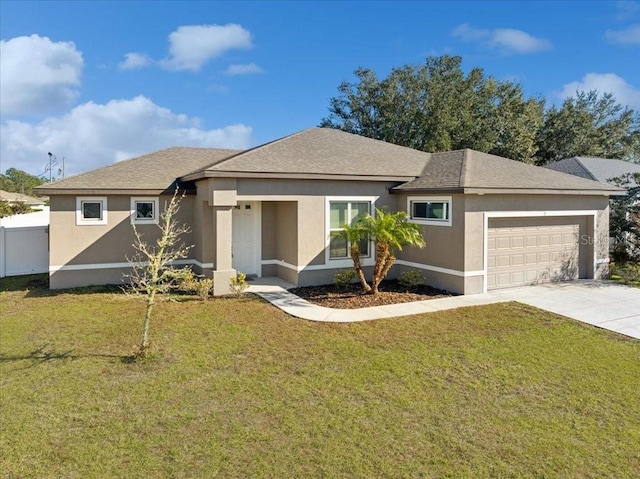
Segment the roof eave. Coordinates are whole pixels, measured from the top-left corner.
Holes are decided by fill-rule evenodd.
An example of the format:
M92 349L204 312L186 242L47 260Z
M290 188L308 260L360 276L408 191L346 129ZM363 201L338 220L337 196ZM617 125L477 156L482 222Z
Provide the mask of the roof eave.
M565 188L561 189L547 188L464 188L464 194L476 194L480 195L485 194L505 194L550 195L593 195L602 196L623 195L625 194L623 190L617 188L587 189L578 188L574 189L569 189Z
M595 190L575 189L571 190L565 189L558 189L540 188L536 189L516 188L470 188L393 188L390 193L401 194L469 194L481 195L492 194L543 195L585 195L608 196L624 196L627 194L624 190L618 189L607 189Z
M129 195L152 196L167 194L173 194L173 188L172 186L162 189L137 189L93 188L80 188L76 187L62 188L49 188L38 190L51 196L60 195ZM191 188L180 188L187 194L195 190Z

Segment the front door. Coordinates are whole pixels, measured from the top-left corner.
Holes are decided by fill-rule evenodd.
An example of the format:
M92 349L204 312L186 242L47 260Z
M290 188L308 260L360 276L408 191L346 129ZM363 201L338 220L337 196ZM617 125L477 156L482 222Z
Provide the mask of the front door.
M239 202L233 211L232 226L232 267L236 270L246 274L260 276L260 202Z

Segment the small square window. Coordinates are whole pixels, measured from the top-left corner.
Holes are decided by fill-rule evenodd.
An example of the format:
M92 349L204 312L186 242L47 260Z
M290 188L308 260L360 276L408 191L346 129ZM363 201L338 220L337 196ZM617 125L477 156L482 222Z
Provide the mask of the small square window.
M76 197L76 225L103 225L107 224L107 197Z
M136 219L151 219L155 218L155 210L153 202L140 201L136 201L136 208L135 212L136 216Z
M82 201L82 220L102 220L102 202L86 201Z
M159 216L158 205L159 202L157 197L133 197L131 200L131 222L134 224L158 224L158 214Z

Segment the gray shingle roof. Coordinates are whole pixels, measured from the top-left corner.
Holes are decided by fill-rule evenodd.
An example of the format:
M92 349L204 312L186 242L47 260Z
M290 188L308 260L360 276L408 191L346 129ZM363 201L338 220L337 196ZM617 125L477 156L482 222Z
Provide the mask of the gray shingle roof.
M574 157L565 159L544 166L545 168L566 173L573 175L591 179L602 182L612 183L610 180L628 173L640 173L640 165L622 160L590 157ZM636 187L640 185L634 183L630 187Z
M470 192L474 190L524 192L532 191L556 193L576 191L606 193L623 191L612 186L468 149L442 153L428 153L332 129L312 128L245 151L202 148L174 147L114 164L40 187L37 191L52 194L62 194L74 191L93 192L164 191L170 188L176 180L191 181L208 177L231 176L368 179L408 181L394 189L408 192L453 190Z
M171 187L176 179L194 171L213 164L223 159L238 153L242 150L204 148L172 147L163 150L120 162L38 187L38 192L53 193L62 193L66 190L88 189L93 190L146 190L163 191Z
M444 153L434 153L418 178L395 188L396 191L455 190L531 190L562 192L573 191L618 191L617 189L594 181L572 176L501 157L472 150L465 149Z
M207 176L214 176L218 172L262 173L324 175L398 177L410 178L418 175L431 154L329 128L311 128L246 151L207 168Z

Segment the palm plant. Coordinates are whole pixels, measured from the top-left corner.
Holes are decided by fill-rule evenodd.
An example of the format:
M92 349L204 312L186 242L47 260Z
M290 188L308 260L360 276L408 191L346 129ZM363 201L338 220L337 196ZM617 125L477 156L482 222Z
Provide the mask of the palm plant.
M361 282L365 293L377 294L379 290L379 285L386 276L396 259L395 252L406 246L425 247L425 242L419 226L408 221L408 215L403 211L392 213L377 208L375 217L367 214L352 225L345 225L341 236L349 241L351 257L354 263L354 267ZM360 242L369 239L375 241L375 264L371 286L366 280L360 259L361 255Z

